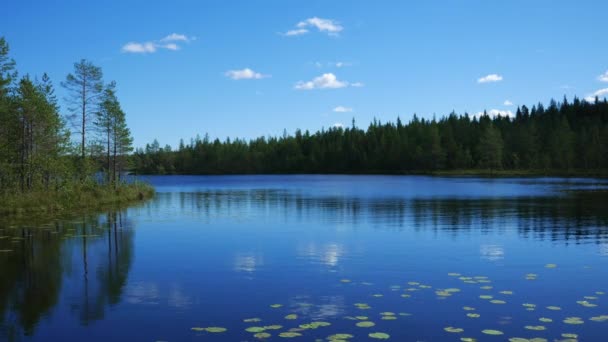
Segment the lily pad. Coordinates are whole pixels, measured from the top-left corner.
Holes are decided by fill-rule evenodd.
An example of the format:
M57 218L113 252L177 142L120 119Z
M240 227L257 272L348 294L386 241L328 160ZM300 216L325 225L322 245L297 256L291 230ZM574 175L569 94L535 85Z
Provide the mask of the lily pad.
M334 334L327 337L328 340L331 341L342 341L354 338L354 336L350 334L338 333L339 334Z
M379 332L375 332L377 333L370 333L368 336L372 338L379 339L389 339L390 337L390 335L385 333Z
M469 313L468 312L467 317L474 318L479 318L480 316L480 314L474 313Z
M555 311L557 311L561 310L561 307L555 306L548 306L547 309Z
M603 315L599 316L591 317L590 320L596 322L604 322L608 321L608 315Z
M253 335L255 338L262 339L266 339L271 337L272 335L268 333L264 332L260 332L262 333L257 333Z
M558 266L555 264L549 264L545 265L545 268L555 268Z
M535 326L527 325L529 326L525 326L525 329L529 330L540 331L546 330L546 327L541 325Z
M553 320L549 318L541 317L543 318L539 318L539 320L540 322L549 323L553 322Z
M283 332L279 334L279 337L286 338L292 338L302 336L302 334L297 332Z
M269 306L272 308L280 308L284 305L280 304L273 304Z
M577 317L567 317L563 322L567 324L577 325L584 324L584 322L581 318Z
M444 328L445 331L451 333L461 333L465 330L461 328L450 327L452 326Z
M298 318L298 315L296 314L288 314L290 315L286 315L284 318L288 320L294 320Z
M251 333L257 333L264 332L266 330L265 327L257 327L253 326L255 327L249 327L244 330Z
M488 335L503 335L504 333L502 331L490 329L489 329L482 330L482 333Z
M495 304L506 304L506 301L500 300L498 300L494 299L496 300L491 300L490 303Z
M356 326L359 327L366 328L375 326L375 323L370 321L364 321L356 323Z

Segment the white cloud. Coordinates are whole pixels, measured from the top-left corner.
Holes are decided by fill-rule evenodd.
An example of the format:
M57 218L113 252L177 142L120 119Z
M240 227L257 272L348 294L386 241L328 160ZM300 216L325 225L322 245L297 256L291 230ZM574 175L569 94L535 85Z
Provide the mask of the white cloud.
M340 61L336 62L318 62L318 61L313 64L318 68L329 67L331 68L332 67L340 68L352 66L352 63L344 62Z
M188 36L181 34L173 33L161 39L160 41L163 42L180 41L189 42L192 38L186 37Z
M482 77L478 79L478 83L483 83L498 82L503 80L503 78L501 75L495 74L489 74L489 75Z
M608 95L608 88L604 88L598 90L592 94L586 97L585 98L586 101L591 103L595 102L595 98L598 97L601 101L604 97L605 99Z
M294 88L300 90L325 89L336 89L350 86L348 82L338 80L334 74L330 73L326 73L322 75L313 79L313 80L306 82L301 81L297 83Z
M514 105L513 102L512 102L509 100L505 100L503 104L505 106L512 106Z
M351 84L349 84L353 87L363 87L364 85L364 83L360 82L355 82Z
M174 51L181 49L177 43L183 42L187 43L196 39L196 38L180 34L173 33L161 39L156 41L140 42L130 42L124 45L121 49L122 52L127 53L155 53L160 49L164 49Z
M602 82L608 82L608 69L606 72L598 76L598 80Z
M122 47L122 51L128 53L151 53L156 52L157 48L156 44L148 42L149 43L143 43L129 42Z
M497 116L505 117L509 117L513 118L515 116L513 112L509 110L490 109L492 110L486 111L486 114L492 118L499 117ZM484 111L474 114L474 117L480 118L484 115Z
M234 80L253 79L261 79L271 77L270 75L265 75L248 68L244 68L246 69L238 70L230 70L226 72L225 71L225 76L229 78Z
M331 19L325 19L316 17L312 17L302 21L297 24L295 29L290 30L283 34L285 36L296 36L305 34L310 32L309 28L316 28L320 32L326 33L332 36L337 36L343 29L339 22Z
M342 106L338 106L333 109L334 112L342 113L351 112L353 111L353 108Z
M287 31L282 35L286 36L297 36L305 34L309 32L309 30L307 29L295 29Z

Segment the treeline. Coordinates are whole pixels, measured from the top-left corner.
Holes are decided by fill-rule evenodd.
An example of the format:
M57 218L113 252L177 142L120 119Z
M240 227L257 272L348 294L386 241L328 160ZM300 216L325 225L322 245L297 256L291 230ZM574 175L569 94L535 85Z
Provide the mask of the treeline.
M376 120L364 130L356 127L354 120L350 128L332 128L314 133L296 131L294 136L285 134L281 137L262 137L249 141L239 139L223 141L197 137L188 144L181 143L175 152L170 146L161 147L156 140L133 154L133 163L136 171L145 174L251 174L274 173L397 173L460 170L479 170L490 171L509 170L568 173L577 170L608 170L608 102L597 99L592 103L575 98L571 103L565 97L561 103L552 100L547 107L541 104L517 108L515 117L498 116L491 117L485 113L479 117L452 113L438 120L415 117L406 125L399 119L394 123L382 123Z
M103 186L117 189L120 183L120 174L127 168L128 154L133 151L131 134L126 124L125 115L116 96L115 82L104 83L101 69L84 59L74 65L74 69L61 84L68 92L67 102L69 115L62 116L53 84L46 73L40 79L27 75L19 76L15 62L9 55L9 47L5 39L0 36L0 200L6 202L19 196L34 194L48 194L52 192L85 191L98 190ZM72 142L71 132L77 135L77 143ZM99 171L103 172L103 179L99 178Z

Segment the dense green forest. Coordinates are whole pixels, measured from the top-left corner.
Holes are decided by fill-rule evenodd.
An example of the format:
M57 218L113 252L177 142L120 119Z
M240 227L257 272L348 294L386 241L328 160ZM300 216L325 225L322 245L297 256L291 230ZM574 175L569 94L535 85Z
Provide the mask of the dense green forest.
M540 103L531 107L522 106L517 109L515 117L481 115L477 116L450 114L438 120L428 120L414 116L410 122L405 124L398 118L395 123L382 123L375 120L365 130L357 127L354 120L350 128L332 128L314 133L296 131L294 136L285 134L281 137L262 137L249 141L238 139L221 141L198 137L187 144L181 143L175 152L170 146L162 147L155 141L133 154L135 171L145 174L249 174L272 173L401 173L475 170L494 173L513 171L546 174L604 173L608 168L608 101L597 99L592 103L574 98L570 103L565 97L562 102L551 101L547 107Z
M89 201L97 203L107 201L111 202L151 192L141 184L125 184L120 176L127 167L128 155L133 150L131 134L126 124L125 114L116 96L116 86L114 82L104 83L101 69L84 59L74 64L74 69L61 84L67 91L68 115L62 117L53 84L46 73L40 79L27 75L19 76L15 62L9 55L9 44L0 36L0 202L4 204L0 210L22 209L32 205L45 209L83 205ZM72 143L71 133L75 133L78 143Z

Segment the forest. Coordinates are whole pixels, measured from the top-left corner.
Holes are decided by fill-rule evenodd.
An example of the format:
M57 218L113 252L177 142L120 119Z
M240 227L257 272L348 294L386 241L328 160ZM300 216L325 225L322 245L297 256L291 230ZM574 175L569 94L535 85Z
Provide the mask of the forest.
M126 117L116 96L116 82L104 82L101 68L84 59L74 64L74 69L61 84L69 95L66 99L68 115L62 115L54 86L46 73L39 78L18 74L15 61L9 56L9 44L0 36L0 200L3 204L2 211L34 206L45 210L86 204L90 201L95 203L120 201L150 193L151 189L141 184L126 184L121 176L128 167L128 154L133 151L131 133L126 124Z
M297 130L292 136L285 133L279 137L261 137L248 141L242 139L210 140L208 135L190 140L187 144L182 141L175 151L169 146L161 147L157 140L138 150L132 155L134 171L143 174L248 174L341 173L348 174L381 173L389 174L442 172L459 174L471 172L490 173L579 174L605 174L608 169L608 101L596 98L592 102L575 98L570 102L565 98L560 102L553 100L546 106L540 103L530 107L524 106L518 107L514 117L482 115L476 116L452 113L439 119L425 119L414 116L407 124L398 119L394 122L383 123L375 120L365 129L358 128L353 120L351 128L334 127L313 133Z

